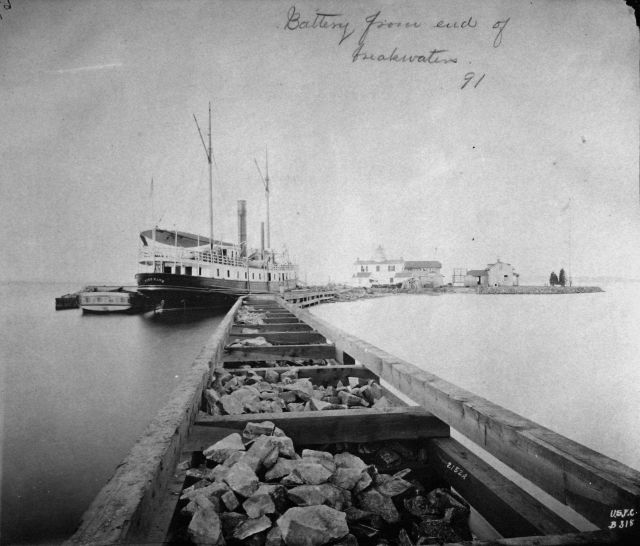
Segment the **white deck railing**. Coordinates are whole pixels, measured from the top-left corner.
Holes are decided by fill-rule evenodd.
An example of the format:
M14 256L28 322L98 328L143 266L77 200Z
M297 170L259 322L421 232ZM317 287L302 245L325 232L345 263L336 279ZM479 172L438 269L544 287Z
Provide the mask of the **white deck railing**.
M174 248L158 248L154 249L146 247L139 250L139 262L169 262L197 266L214 264L270 270L283 271L293 271L297 268L294 264L288 263L275 264L273 263L266 264L262 267L248 263L246 258L225 255L217 252L191 250L180 247Z

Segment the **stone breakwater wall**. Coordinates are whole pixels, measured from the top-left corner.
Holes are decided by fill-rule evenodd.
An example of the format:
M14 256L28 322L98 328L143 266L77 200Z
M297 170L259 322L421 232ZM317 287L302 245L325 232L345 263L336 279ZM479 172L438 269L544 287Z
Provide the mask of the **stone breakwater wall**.
M327 445L323 451L295 448L291 439L270 421L248 423L242 433L235 432L203 450L201 460L189 464L186 483L179 500L179 517L174 520L174 537L188 544L278 546L367 546L371 545L410 546L470 540L472 536L468 524L470 509L468 504L453 492L434 481L429 471L426 454L414 441Z
M497 287L478 287L476 290L478 294L537 294L541 295L552 294L566 294L589 293L604 292L600 287L592 286L578 286L566 287L544 286L499 286Z

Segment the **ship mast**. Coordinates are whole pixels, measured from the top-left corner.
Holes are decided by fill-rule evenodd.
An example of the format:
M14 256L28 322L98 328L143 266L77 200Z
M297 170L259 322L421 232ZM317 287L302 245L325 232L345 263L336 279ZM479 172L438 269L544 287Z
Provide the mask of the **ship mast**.
M257 168L264 185L265 189L266 205L266 245L269 250L271 248L270 241L270 229L269 206L270 197L269 194L269 186L268 163L268 151L266 148L265 153L265 176L263 176L259 166L256 160L254 159Z
M195 115L193 115L198 131L207 159L209 167L209 219L210 229L209 233L210 237L210 248L213 252L214 237L213 232L213 191L212 164L213 156L211 140L211 103L209 103L208 118L208 148L205 142Z

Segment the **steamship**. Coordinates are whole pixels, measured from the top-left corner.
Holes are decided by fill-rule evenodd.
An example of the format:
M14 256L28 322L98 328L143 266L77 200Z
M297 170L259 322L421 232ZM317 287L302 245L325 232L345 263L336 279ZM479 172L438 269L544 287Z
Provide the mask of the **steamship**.
M235 244L184 232L159 229L145 231L140 234L142 245L139 256L139 264L148 271L136 274L138 291L151 300L156 311L230 307L239 295L282 292L297 287L297 266L290 261L285 253L276 253L261 244L261 249L248 249L246 235L246 202L242 199L238 204L239 243Z
M155 227L140 234L142 245L139 255L139 263L145 271L139 272L136 276L138 291L150 301L156 311L201 308L230 307L239 295L281 292L297 287L297 267L290 261L285 253L276 253L271 249L269 225L269 189L268 156L265 152L265 176L263 176L258 163L254 160L264 186L266 201L266 248L264 222L261 231L261 249L252 251L247 245L246 220L246 201L238 200L238 234L239 240L237 244L213 239L213 190L211 128L211 104L209 105L208 146L194 114L194 119L207 157L209 169L209 218L210 236L206 237L185 232L166 230Z

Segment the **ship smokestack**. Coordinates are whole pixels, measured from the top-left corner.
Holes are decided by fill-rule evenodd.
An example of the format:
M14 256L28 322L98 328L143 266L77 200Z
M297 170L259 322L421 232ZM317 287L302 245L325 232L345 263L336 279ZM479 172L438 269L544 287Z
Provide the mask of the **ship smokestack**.
M261 259L264 259L265 249L265 226L264 222L261 222L261 231L260 238L261 244L260 248L261 254Z
M240 248L240 257L247 257L247 239L246 216L246 200L238 200L238 232Z

